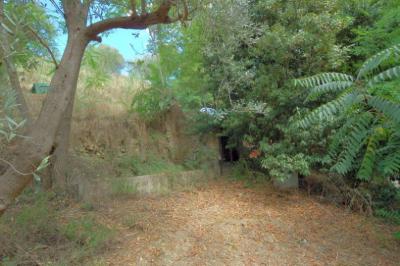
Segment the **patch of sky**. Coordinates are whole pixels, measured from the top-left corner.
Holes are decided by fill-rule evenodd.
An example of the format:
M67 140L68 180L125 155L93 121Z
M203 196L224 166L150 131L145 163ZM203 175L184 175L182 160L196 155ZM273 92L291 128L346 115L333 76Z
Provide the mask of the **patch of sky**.
M102 44L104 44L117 49L121 54L124 57L125 61L130 62L144 57L148 55L147 46L150 39L150 35L148 30L136 30L116 29L106 33L102 35ZM60 30L56 40L57 54L60 58L66 45L67 39L67 35ZM56 23L62 20L59 13L51 3L51 2L47 0L43 0L42 2L47 10L54 21Z

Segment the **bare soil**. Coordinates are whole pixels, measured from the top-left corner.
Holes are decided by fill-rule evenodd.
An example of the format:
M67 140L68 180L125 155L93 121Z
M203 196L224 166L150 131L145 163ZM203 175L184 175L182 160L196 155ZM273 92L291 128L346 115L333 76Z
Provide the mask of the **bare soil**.
M400 244L394 240L392 233L400 228L383 224L373 218L352 213L341 207L323 203L319 200L299 192L287 193L277 192L267 186L246 189L241 183L219 180L189 191L171 193L165 196L115 200L104 205L95 212L99 219L117 229L118 234L117 239L111 248L99 257L108 265L375 265L400 265Z

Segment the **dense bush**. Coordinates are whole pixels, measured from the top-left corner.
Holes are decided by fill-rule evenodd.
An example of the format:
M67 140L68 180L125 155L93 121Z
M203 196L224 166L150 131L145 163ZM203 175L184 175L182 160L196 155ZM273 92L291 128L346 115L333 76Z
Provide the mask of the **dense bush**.
M216 132L229 138L229 145L236 147L242 151L241 161L236 168L266 172L272 178L283 178L287 172L296 171L307 176L309 170L331 171L342 175L346 193L352 190L376 209L394 210L397 206L389 178L399 176L399 87L398 46L394 46L400 37L397 25L399 4L395 1L298 1L252 1L230 0L213 3L212 8L199 8L188 27L184 28L176 25L157 28L152 46L154 57L146 71L150 90L137 98L148 113L160 113L170 99L179 102L188 117L193 121L192 130L197 133ZM214 114L202 114L197 111L202 107L213 108ZM345 74L340 72L356 73L355 77ZM293 86L293 80L297 80L298 86ZM312 75L310 79L299 78Z

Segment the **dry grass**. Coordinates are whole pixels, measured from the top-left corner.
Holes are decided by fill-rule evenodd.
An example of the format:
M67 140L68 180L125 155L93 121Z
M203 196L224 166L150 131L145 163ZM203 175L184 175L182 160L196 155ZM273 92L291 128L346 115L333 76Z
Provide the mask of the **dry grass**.
M383 224L377 220L349 212L329 204L322 204L315 199L298 192L289 194L277 192L268 186L245 188L243 183L224 180L218 180L187 191L174 192L165 196L117 199L105 201L96 209L89 205L68 203L60 199L43 204L26 202L18 205L8 213L6 219L0 224L2 243L0 251L9 255L10 260L19 262L23 265L364 265L397 265L400 260L400 247L391 234L400 228ZM108 228L112 228L114 232L113 242L108 242Z
M64 198L55 196L53 193L25 193L13 207L0 220L0 265L25 265L29 266L52 265L80 265L85 263L88 259L93 260L93 256L110 245L113 230L99 223L87 212L80 209ZM63 212L68 207L75 210L72 217L70 212Z
M243 184L224 181L219 181L191 191L175 193L167 197L144 198L110 202L98 211L97 216L102 217L104 224L112 224L119 228L119 240L113 250L103 256L108 265L375 265L397 265L400 260L400 247L391 234L399 228L381 224L374 219L348 212L332 205L323 205L314 199L299 193L287 194L278 193L269 187L244 188Z
M143 121L134 113L130 109L132 100L136 92L145 86L141 81L124 76L113 75L110 79L100 87L93 88L87 85L86 80L88 73L83 69L80 75L75 103L72 123L71 144L74 149L99 156L103 158L107 152L119 153L117 152L137 154L141 156L149 152L160 154L164 157L172 156L176 147L183 147L182 143L176 143L178 139L186 142L192 146L193 141L181 136L171 136L170 132L179 127L182 121L175 121L177 113L171 112L150 123ZM29 93L33 83L40 82L50 82L52 67L47 64L42 64L32 71L23 73L22 78L22 83L29 107L34 117L38 115L46 95L38 95Z
M85 81L87 74L83 68L80 76L74 110L71 140L73 146L79 149L88 149L88 151L104 151L105 147L108 149L120 149L122 145L133 149L134 144L125 142L135 138L135 129L133 126L137 119L129 113L129 109L134 93L140 85L137 81L124 76L119 76L115 75L101 88L93 88L87 87ZM30 89L33 83L40 82L50 82L51 72L51 66L44 64L31 71L23 73L22 82L30 109L34 116L38 115L46 95L38 95L30 93Z

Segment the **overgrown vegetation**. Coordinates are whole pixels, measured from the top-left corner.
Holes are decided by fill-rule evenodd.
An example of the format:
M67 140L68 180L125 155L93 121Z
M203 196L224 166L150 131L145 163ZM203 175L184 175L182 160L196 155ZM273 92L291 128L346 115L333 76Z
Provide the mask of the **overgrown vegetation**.
M210 170L219 159L217 153L201 141L203 136L227 137L227 148L235 148L241 155L232 170L232 176L250 186L257 182L283 180L293 175L301 177L309 193L314 193L357 211L372 214L394 224L400 224L400 12L399 0L376 1L372 0L223 0L219 1L187 1L194 11L189 20L181 24L155 25L149 29L148 55L128 64L117 50L108 46L95 44L87 48L82 61L72 128L72 143L74 149L113 169L99 174L126 177L165 173L170 178L180 171L197 169ZM104 248L112 236L112 230L98 222L90 213L93 206L87 204L81 208L89 213L82 217L64 217L65 199L52 193L40 193L36 190L21 197L10 213L0 220L0 263L7 265L52 264L78 265ZM1 166L9 167L7 146L17 139L30 139L22 134L26 121L19 112L15 88L11 86L2 62L9 57L14 59L23 86L28 90L33 82L50 82L49 76L60 68L56 67L58 26L65 31L65 25L56 26L61 16L51 16L44 5L23 1L5 1L6 21L0 25L6 31L12 54L0 54L0 120ZM127 1L95 1L91 19L104 19L95 12L105 12L107 16L125 14ZM122 178L114 178L110 185L114 195L132 195L138 190ZM44 97L29 95L28 104L34 117L38 115ZM128 217L124 223L129 227L135 227L135 217ZM34 172L47 167L49 156L41 162ZM315 172L325 177L312 179ZM179 154L182 145L187 150ZM399 231L394 235L400 239ZM55 137L58 129L50 137Z
M129 172L124 174L126 175L137 176L164 173L176 173L181 171L184 169L182 165L175 164L159 156L149 153L145 161L135 155L129 156L122 156L118 161L119 169L127 171Z
M80 217L68 217L64 211L68 206L68 202L53 193L41 193L37 194L31 191L29 191L20 197L16 208L0 220L0 258L3 265L75 265L84 263L87 259L106 247L110 242L113 230L100 223L93 217L89 213Z
M395 1L378 2L374 1L248 1L232 0L216 2L199 10L187 28L176 25L160 26L155 29L150 48L155 57L142 63L140 71L149 82L149 87L134 99L133 108L150 119L167 110L172 102L178 102L192 122L191 128L198 133L216 132L229 138L229 145L241 150L241 166L245 165L249 179L252 171L262 171L274 179L284 179L295 171L306 177L313 170L339 174L341 182L334 182L345 203L363 209L374 209L377 215L389 217L396 216L399 209L398 190L392 182L399 179L400 158L398 133L400 112L399 97L399 45L398 16L399 4ZM213 108L206 114L198 112L202 108Z

